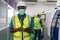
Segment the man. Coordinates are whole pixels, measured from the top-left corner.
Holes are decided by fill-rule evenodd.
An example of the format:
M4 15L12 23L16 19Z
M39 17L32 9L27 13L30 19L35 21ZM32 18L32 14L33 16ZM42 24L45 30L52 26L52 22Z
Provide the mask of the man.
M30 29L31 27L32 29L33 30L30 35L31 39L32 40L34 40L34 29L33 31L34 24L34 17L36 16L32 16L31 19Z
M30 23L29 16L26 15L25 11L27 7L25 3L21 1L20 2L19 1L17 5L18 11L18 15L14 16L11 21L10 26L10 32L13 33L13 40L30 40L30 35L28 34L32 31L31 30L29 27Z
M42 20L40 19L40 15L37 15L37 17L34 17L30 20L32 20L31 25L33 26L30 27L34 28L34 32L35 36L34 34L34 40L37 40L36 37L38 37L38 40L42 40L41 39L41 32ZM34 25L32 25L32 24L33 24Z

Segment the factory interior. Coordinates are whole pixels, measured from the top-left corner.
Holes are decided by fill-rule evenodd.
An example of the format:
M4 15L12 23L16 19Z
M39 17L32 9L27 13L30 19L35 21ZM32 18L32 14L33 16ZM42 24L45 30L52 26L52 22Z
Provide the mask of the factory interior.
M41 28L41 40L60 40L60 0L0 0L0 40L21 40L21 39L12 39L13 37L12 35L14 34L10 32L10 23L13 16L17 15L18 14L17 5L19 1L23 1L26 4L27 7L25 11L26 15L30 16L30 17L36 17L37 16L37 14L40 14L40 19L42 19L42 22L45 25ZM30 40L34 40L35 38L34 38L34 35L35 33L32 33L30 34ZM23 37L22 37L22 40L25 40L25 39L23 39ZM38 40L39 38L35 39ZM28 40L27 38L26 40ZM33 31L33 32L35 32Z

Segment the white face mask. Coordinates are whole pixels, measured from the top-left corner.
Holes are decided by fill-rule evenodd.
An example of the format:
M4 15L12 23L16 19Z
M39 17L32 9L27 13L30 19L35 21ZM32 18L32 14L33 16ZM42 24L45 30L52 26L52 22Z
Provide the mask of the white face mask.
M18 12L20 15L24 15L25 14L25 10L23 9L19 9Z

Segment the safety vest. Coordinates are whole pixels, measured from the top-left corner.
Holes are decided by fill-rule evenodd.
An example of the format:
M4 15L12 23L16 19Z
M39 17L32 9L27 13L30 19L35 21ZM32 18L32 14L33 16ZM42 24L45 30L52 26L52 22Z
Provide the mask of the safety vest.
M20 28L21 27L21 23L18 18L18 15L16 15L16 16L12 18L12 21L14 28ZM17 40L22 40L22 32L18 31L14 33L13 34L14 38L12 39ZM28 28L29 26L29 17L27 15L24 19L23 24L23 28ZM23 32L23 40L30 40L29 33L25 32Z
M40 18L39 17L35 17L34 20L34 29L41 29L41 24L38 22L40 22Z

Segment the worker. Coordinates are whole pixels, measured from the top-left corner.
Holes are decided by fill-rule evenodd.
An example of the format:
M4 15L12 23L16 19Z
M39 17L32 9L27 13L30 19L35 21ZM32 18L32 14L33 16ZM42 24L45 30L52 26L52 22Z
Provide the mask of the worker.
M19 14L13 17L12 18L10 25L10 31L13 35L13 39L11 40L30 40L30 35L28 34L32 31L30 27L29 28L30 24L30 20L28 15L26 15L25 11L27 7L25 3L21 1L19 3L18 1L17 7L18 13Z
M33 29L34 25L34 21L33 23L35 15L34 17L34 15L31 17L31 21L30 28L32 28L33 31L30 33L30 36L31 40L34 40L34 30Z
M34 15L33 17L32 15L31 20L30 28L33 28L34 26Z
M37 36L38 38L38 40L42 40L41 39L41 33L42 21L40 18L41 15L39 14L38 13L37 17L34 18L34 29L35 35L34 36L34 40L37 40Z

